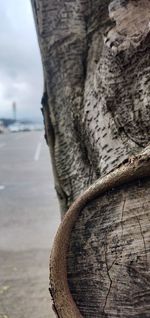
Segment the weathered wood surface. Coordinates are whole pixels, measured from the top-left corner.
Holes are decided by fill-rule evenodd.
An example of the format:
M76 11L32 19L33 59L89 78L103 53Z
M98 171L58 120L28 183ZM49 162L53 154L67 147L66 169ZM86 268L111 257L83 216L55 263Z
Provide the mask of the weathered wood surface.
M42 59L45 85L42 102L46 128L46 137L51 152L56 188L63 216L71 204L90 184L114 170L128 158L138 154L150 141L150 131L149 127L150 115L150 0L144 0L54 0L31 0L36 24ZM140 188L136 183L131 189L123 187L118 194L113 192L108 199L103 201L103 219L100 218L102 206L100 202L95 201L95 205L84 211L89 221L81 215L72 234L68 262L69 283L73 295L84 317L148 317L148 305L146 257L144 259L144 247L141 232L147 235L147 211L141 213L143 201L148 202L148 183L143 183ZM116 248L119 259L117 264L110 252L115 246L115 235L121 247ZM124 214L125 219L121 221L121 208L124 204L124 194L126 198ZM135 236L135 241L130 242L127 237L128 232L132 240ZM135 251L130 255L131 246L135 246ZM131 269L131 273L127 272L127 263ZM107 226L113 221L116 227ZM78 288L80 279L82 283L82 288ZM132 288L136 299L132 299ZM83 255L78 254L77 250L83 251ZM135 270L133 275L131 262ZM105 272L100 275L100 268ZM138 278L143 282L138 284ZM139 306L136 301L140 298ZM124 307L124 314L120 307ZM100 281L103 274L103 283ZM124 305L122 297L125 296ZM145 279L145 291L143 288ZM138 196L136 197L136 187ZM111 219L106 220L106 216ZM141 225L144 230L140 230Z
M48 108L49 114L48 120L53 131L53 141L51 146L57 173L56 187L62 208L64 212L81 192L96 179L112 170L131 154L135 154L145 146L150 138L149 122L150 116L149 76L150 62L150 35L149 30L150 4L149 0L127 1L123 0L109 1L96 1L74 0L68 1L32 0L38 32L44 71L46 96L44 105Z
M150 315L150 221L150 181L144 180L139 180L134 184L126 185L118 190L114 190L110 191L104 196L94 200L86 206L80 215L79 220L76 224L72 234L70 249L68 256L68 278L71 293L83 317L90 318L106 317L109 318L116 317L130 318L128 317L141 318L148 318Z
M64 318L74 318L85 317L88 315L101 315L105 314L102 310L103 299L100 300L96 307L97 298L101 295L105 296L105 291L102 284L100 293L98 288L93 288L93 294L88 284L90 279L90 285L95 287L95 279L97 285L97 279L103 279L105 274L97 271L97 276L91 283L91 269L90 262L92 262L94 267L99 267L98 258L98 252L100 253L99 258L102 255L101 244L105 244L106 240L100 241L92 234L97 230L101 240L101 235L100 226L102 229L102 234L108 226L113 232L113 212L116 213L114 204L107 206L108 212L112 211L112 217L109 212L106 218L101 218L103 211L99 210L99 213L93 221L93 214L97 208L96 199L100 202L104 200L109 202L108 197L112 191L112 198L114 190L119 191L130 184L129 189L130 196L132 196L132 186L138 184L142 184L144 178L150 177L150 147L147 147L142 153L133 159L104 177L99 179L86 190L74 203L70 208L64 218L62 223L59 228L53 246L50 262L50 277L52 298L57 309L58 316ZM87 245L87 238L91 235L94 248L94 254L97 249L97 256L93 264L93 254L92 245ZM67 274L70 270L71 275L70 277L71 285L74 281L72 288L69 288ZM122 223L122 218L117 220L118 227L115 226L116 234ZM88 220L86 227L84 223L84 215L88 209ZM67 254L70 246L71 256L68 262ZM84 307L80 305L79 300L85 299ZM122 196L120 196L120 201L124 207L124 201ZM136 315L140 312L133 307L134 314ZM149 205L150 199L148 189L147 193L148 195L147 199ZM88 250L86 254L83 248L84 244ZM91 297L91 292L93 296L90 303L87 296ZM72 235L72 244L70 244L71 233L76 233ZM120 304L123 313L124 308L123 304ZM131 221L134 216L131 210ZM72 296L76 290L74 301ZM135 246L137 242L137 238L135 235ZM111 238L108 247L112 245ZM85 314L82 316L78 309ZM134 250L134 255L139 251ZM122 259L122 264L127 260ZM92 209L88 208L92 203ZM128 239L125 244L128 246ZM140 251L141 243L138 247ZM118 258L117 251L115 257ZM104 268L99 269L103 272ZM147 213L147 207L144 212ZM98 305L101 306L98 311ZM134 199L131 203L135 203ZM76 223L78 225L73 228ZM81 275L86 271L85 275ZM116 305L116 313L118 311ZM117 236L120 237L120 232ZM66 266L69 262L69 267ZM122 270L119 266L119 271ZM146 305L150 304L147 301ZM75 286L77 284L77 291ZM76 305L75 301L77 302L78 306ZM83 213L83 219L81 216ZM143 238L144 241L144 233Z

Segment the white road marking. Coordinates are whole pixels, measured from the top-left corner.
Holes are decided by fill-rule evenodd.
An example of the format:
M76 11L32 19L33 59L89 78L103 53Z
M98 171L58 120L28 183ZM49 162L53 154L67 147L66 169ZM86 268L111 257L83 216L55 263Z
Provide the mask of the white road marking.
M38 161L40 156L42 143L43 139L43 132L42 135L41 134L40 139L37 145L34 157L34 161Z
M4 147L5 145L5 143L1 143L3 144L0 144L0 148Z
M0 191L4 190L5 188L5 186L4 185L0 185Z

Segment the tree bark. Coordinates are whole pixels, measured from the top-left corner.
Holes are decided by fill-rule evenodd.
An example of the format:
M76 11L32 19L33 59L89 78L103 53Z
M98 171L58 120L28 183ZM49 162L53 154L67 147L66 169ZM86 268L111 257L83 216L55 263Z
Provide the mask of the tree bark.
M54 0L31 0L32 4L42 58L45 86L42 102L46 138L51 154L55 180L55 185L60 204L62 219L70 206L80 195L84 195L84 191L97 180L102 181L121 166L125 167L127 162L134 163L135 159L146 147L150 140L149 122L150 118L150 78L149 74L150 64L150 0L144 0L104 0ZM149 317L149 306L150 298L148 293L149 273L149 238L148 225L149 199L150 195L149 190L148 170L144 170L147 174L147 178L140 177L140 185L138 179L132 181L132 171L130 182L126 181L113 190L98 196L86 205L74 219L75 226L70 228L71 236L69 245L65 244L66 249L63 262L68 276L67 287L74 299L71 304L75 307L75 311L69 313L62 311L63 304L57 303L57 278L52 284L52 294L59 317L128 317ZM147 151L147 161L150 156ZM63 295L63 289L58 291ZM65 232L62 232L65 240Z

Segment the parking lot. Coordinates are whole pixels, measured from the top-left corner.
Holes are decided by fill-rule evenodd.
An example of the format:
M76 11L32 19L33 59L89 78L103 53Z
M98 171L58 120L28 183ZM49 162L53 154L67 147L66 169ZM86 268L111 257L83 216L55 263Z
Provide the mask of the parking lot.
M53 238L59 223L59 209L53 183L52 168L51 170L48 148L43 137L44 132L37 132L4 133L0 135L0 261L1 265L0 274L0 318L50 318L55 317L51 309L50 298L48 290L48 267L50 251Z

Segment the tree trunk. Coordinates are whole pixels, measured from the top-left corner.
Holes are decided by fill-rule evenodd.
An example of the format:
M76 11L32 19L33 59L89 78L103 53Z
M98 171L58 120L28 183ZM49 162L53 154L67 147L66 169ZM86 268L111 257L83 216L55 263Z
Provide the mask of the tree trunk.
M79 317L140 317L149 317L150 308L149 245L149 226L150 195L149 182L150 170L149 161L150 153L148 145L150 138L149 122L150 118L149 94L150 82L149 70L150 66L150 0L93 0L89 1L83 0L31 0L36 24L42 59L45 85L42 101L46 138L51 154L55 180L55 185L60 205L63 221L55 241L52 253L51 268L51 290L58 317L68 318ZM86 190L92 183L92 187Z

